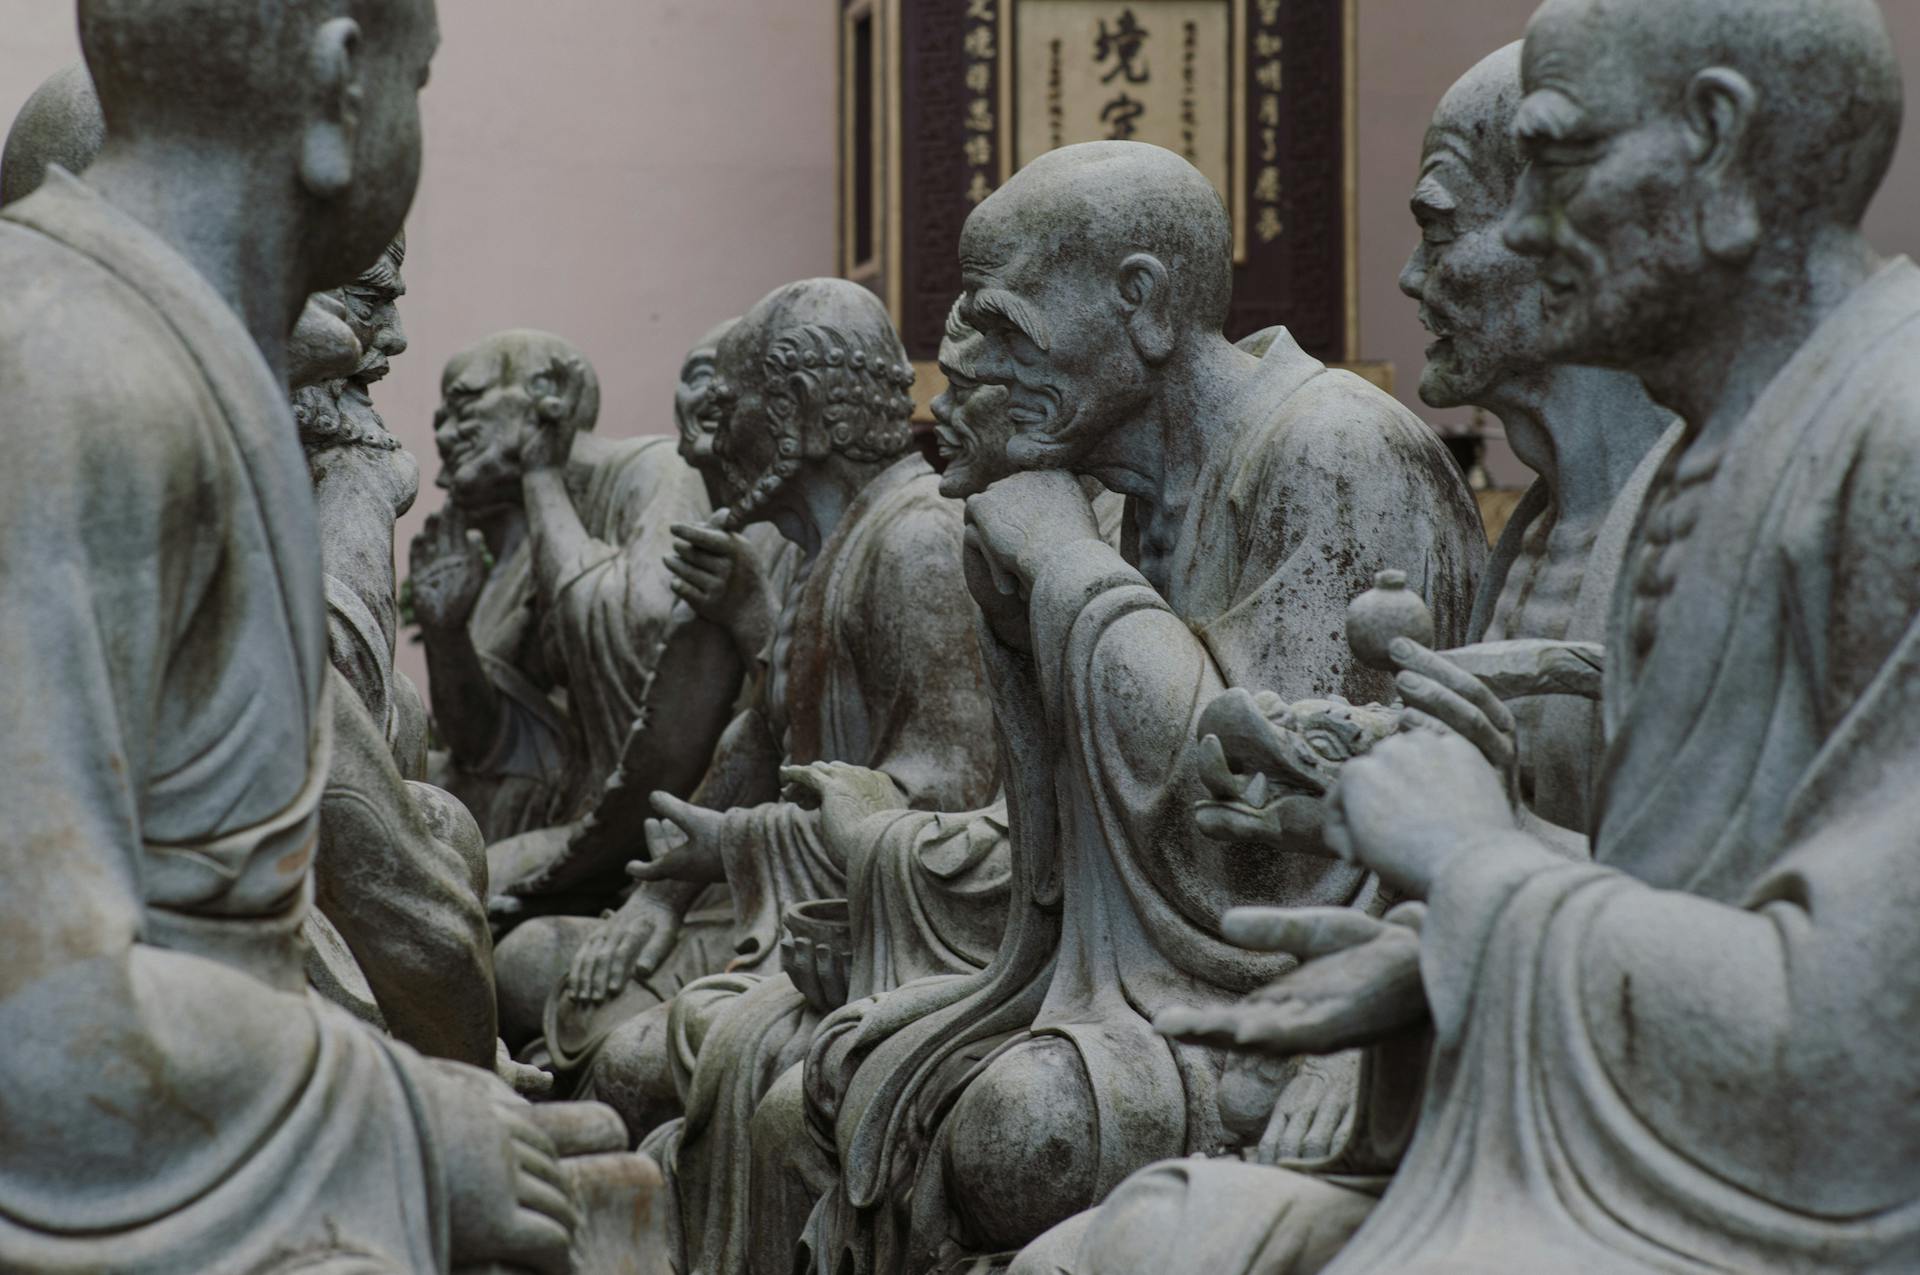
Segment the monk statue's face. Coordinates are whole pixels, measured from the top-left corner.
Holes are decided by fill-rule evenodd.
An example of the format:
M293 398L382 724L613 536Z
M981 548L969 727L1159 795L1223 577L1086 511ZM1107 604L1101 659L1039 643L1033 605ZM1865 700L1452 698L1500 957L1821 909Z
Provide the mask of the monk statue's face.
M679 436L679 454L687 464L701 474L705 481L710 502L718 509L726 506L724 483L714 453L714 443L720 422L713 392L720 342L737 321L729 320L708 334L686 356L675 392L675 421Z
M346 314L364 353L359 365L348 381L347 394L370 405L370 387L388 375L391 361L406 351L408 343L397 302L407 294L400 268L404 250L397 242L383 254L381 261L339 292Z
M762 350L762 336L758 326L743 322L730 331L716 350L713 378L708 389L708 410L713 423L708 454L716 480L708 486L714 502L736 510L755 487L771 487L775 482L775 467L781 457L780 444L781 425L770 409Z
M442 465L437 484L448 492L450 499L471 518L480 518L521 502L522 438L537 418L535 397L512 373L505 360L482 351L458 357L448 365L443 380L443 403L435 418L435 438Z
M1682 101L1652 90L1617 32L1610 32L1593 0L1558 0L1545 6L1530 27L1523 56L1524 97L1513 129L1527 163L1505 231L1510 247L1539 260L1543 283L1546 353L1560 360L1631 369L1645 357L1657 357L1684 337L1712 287L1710 259L1701 236L1703 208Z
M1037 210L1016 202L1000 210L983 207L968 221L961 247L964 292L958 303L959 319L980 335L973 380L1006 390L1005 416L1017 435L1047 442L1047 467L1085 473L1098 463L1101 442L1120 424L1131 418L1149 397L1153 371L1142 360L1122 319L1114 280L1083 261L1056 262L1045 247L1059 227L1048 228Z
M1463 83L1442 107L1428 135L1420 180L1410 203L1422 237L1398 280L1402 291L1419 304L1419 318L1434 339L1428 348L1419 394L1430 407L1447 408L1483 402L1494 387L1510 377L1535 372L1543 365L1540 329L1544 295L1538 263L1511 250L1503 236L1517 162L1505 119L1497 118L1497 95L1473 91L1484 86Z
M948 385L931 403L937 452L942 462L941 494L960 500L985 491L989 486L1016 471L1006 454L1006 445L1016 430L1009 409L1013 397L1007 386L982 384L977 378L975 365L982 337L960 323L951 320L939 354L939 365Z

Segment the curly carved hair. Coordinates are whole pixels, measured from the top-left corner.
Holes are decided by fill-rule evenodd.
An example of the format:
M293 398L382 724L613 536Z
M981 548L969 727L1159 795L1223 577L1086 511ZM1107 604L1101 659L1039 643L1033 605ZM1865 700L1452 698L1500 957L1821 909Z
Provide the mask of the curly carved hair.
M727 455L717 457L734 485L749 492L732 510L737 523L767 503L800 469L803 446L802 402L816 406L833 450L859 463L889 462L912 448L913 370L890 327L884 336L810 323L783 331L769 343L762 362L768 423L776 441L777 458L770 472L758 476L742 474ZM738 389L717 376L711 391L713 404L724 414L738 400Z

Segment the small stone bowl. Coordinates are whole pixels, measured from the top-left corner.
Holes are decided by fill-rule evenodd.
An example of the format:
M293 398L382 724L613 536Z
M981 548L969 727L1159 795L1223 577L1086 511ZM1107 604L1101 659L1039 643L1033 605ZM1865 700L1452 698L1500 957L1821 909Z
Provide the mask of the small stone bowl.
M783 969L810 1004L823 1015L842 1007L849 998L852 942L849 905L846 899L813 900L788 907L783 919L783 933L780 941Z

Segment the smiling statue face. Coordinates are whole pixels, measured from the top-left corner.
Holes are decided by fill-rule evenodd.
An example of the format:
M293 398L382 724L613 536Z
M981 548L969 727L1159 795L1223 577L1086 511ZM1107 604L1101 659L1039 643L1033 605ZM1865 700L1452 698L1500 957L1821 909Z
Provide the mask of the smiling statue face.
M1517 44L1486 59L1448 93L1436 114L1426 140L1420 180L1410 203L1422 236L1399 280L1402 291L1420 304L1420 320L1433 336L1419 391L1424 402L1438 409L1479 403L1502 381L1543 367L1540 331L1544 297L1538 262L1515 253L1504 241L1504 226L1521 163L1510 132L1519 97L1519 49Z
M443 467L436 482L468 517L483 518L521 501L521 438L536 416L534 399L512 374L505 360L482 349L458 357L448 366L443 382L443 404L435 420L435 439Z
M1713 288L1706 285L1710 262L1699 237L1700 210L1688 129L1678 106L1652 90L1619 35L1607 29L1603 10L1588 0L1551 0L1529 28L1524 55L1524 97L1514 127L1527 167L1505 231L1509 246L1539 260L1545 288L1545 352L1559 359L1628 369L1683 344Z
M723 477L714 454L714 442L720 423L713 392L720 343L738 320L729 320L704 337L689 353L683 365L675 393L675 422L679 437L679 454L685 462L703 476L710 501L716 508L726 507Z

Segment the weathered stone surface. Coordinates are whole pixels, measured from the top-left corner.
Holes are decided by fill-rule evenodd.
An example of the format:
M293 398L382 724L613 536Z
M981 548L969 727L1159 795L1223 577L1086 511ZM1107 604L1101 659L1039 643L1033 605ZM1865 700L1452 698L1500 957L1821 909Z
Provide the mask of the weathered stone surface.
M1154 1156L1211 1148L1222 1142L1217 1055L1170 1048L1147 1018L1173 1000L1229 1001L1277 972L1207 933L1235 901L1362 901L1367 877L1311 858L1222 849L1198 834L1187 809L1200 792L1190 745L1196 712L1225 685L1272 680L1296 692L1383 693L1387 679L1351 665L1339 633L1347 600L1393 560L1419 562L1444 632L1459 641L1484 543L1465 488L1432 433L1358 379L1327 371L1278 333L1264 359L1236 350L1222 335L1231 241L1217 195L1183 160L1148 146L1104 144L1064 149L1034 163L976 212L961 246L968 285L957 318L983 336L970 379L1004 390L1018 432L1006 449L1015 465L1067 472L1017 473L970 500L969 579L989 629L997 727L1008 756L1014 888L1006 939L982 975L916 984L843 1012L855 1043L808 1083L821 1128L834 1130L845 1179L819 1208L807 1239L820 1269L920 1270L955 1252L1008 1250L1090 1202ZM1080 481L1088 476L1131 499L1126 558L1105 543ZM1342 1112L1342 1094L1313 1081Z
M1499 771L1459 735L1412 732L1347 765L1332 802L1333 838L1420 900L1418 948L1435 1041L1428 1088L1399 1173L1339 1257L1241 1258L1228 1271L1881 1270L1914 1261L1910 1051L1858 1047L1913 990L1905 951L1916 615L1910 511L1920 506L1909 441L1920 393L1908 352L1920 323L1920 271L1879 258L1860 238L1859 219L1885 171L1900 118L1900 74L1872 4L1600 3L1550 0L1529 28L1517 132L1530 163L1504 230L1511 247L1539 260L1548 293L1541 336L1549 356L1632 372L1685 423L1631 532L1609 619L1603 710L1608 744L1592 815L1593 862L1572 862L1516 824ZM1274 1173L1267 1216L1321 1217L1304 1182ZM1166 1224L1164 1186L1144 1177L1107 1208ZM1107 1261L1093 1226L1077 1256L1098 1269L1131 1269ZM1188 1197L1232 1187L1196 1177Z

